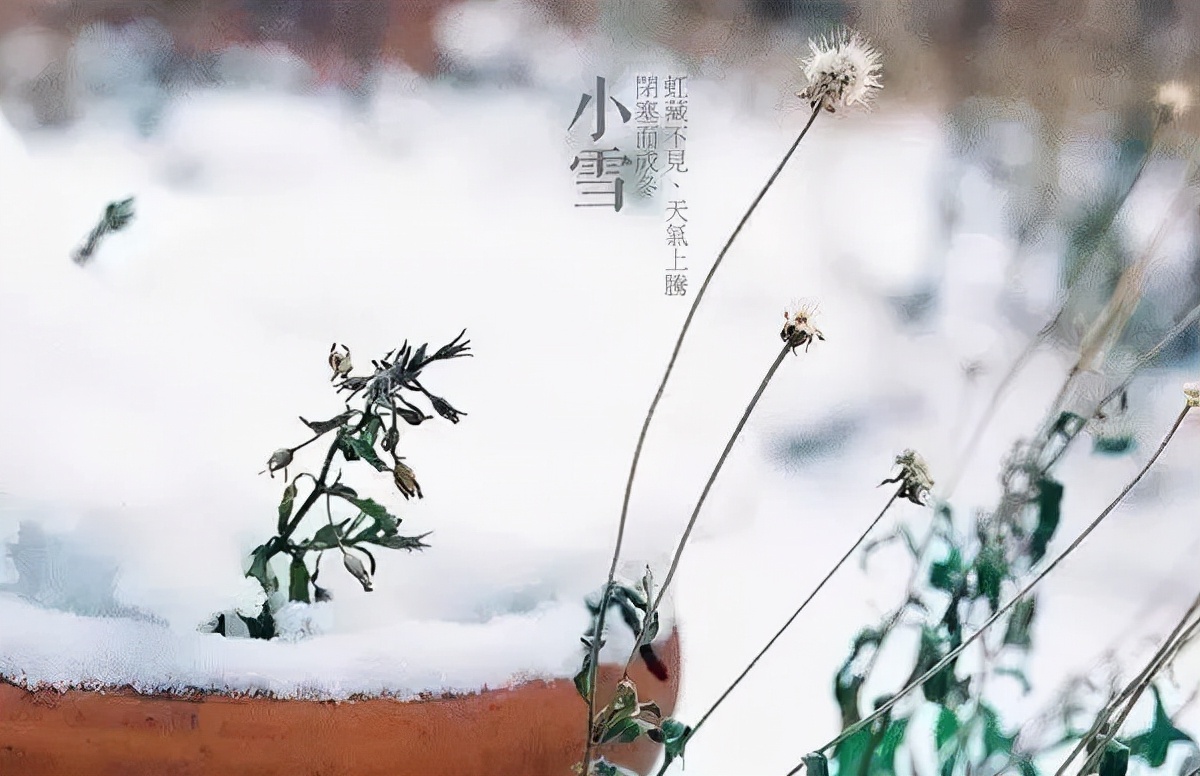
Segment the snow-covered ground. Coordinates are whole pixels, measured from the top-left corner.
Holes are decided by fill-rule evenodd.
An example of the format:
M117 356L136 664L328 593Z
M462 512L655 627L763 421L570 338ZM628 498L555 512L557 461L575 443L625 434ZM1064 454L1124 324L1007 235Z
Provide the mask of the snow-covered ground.
M35 608L12 592L0 592L0 673L30 680L224 686L322 694L498 684L515 672L570 673L586 619L580 601L604 580L632 444L690 300L664 296L663 202L615 212L576 207L565 126L602 57L578 43L529 43L532 89L433 84L393 71L367 107L264 83L197 91L165 105L157 133L138 136L121 102L96 103L71 131L22 137L0 124L0 427L0 540L15 541L23 521L39 525L52 539ZM795 296L819 300L825 341L783 365L718 482L681 566L674 593L686 656L679 718L694 721L753 656L887 499L876 486L904 447L920 449L943 481L994 384L1026 342L999 314L1010 247L993 214L1001 195L976 174L964 178L965 221L946 248L939 233L935 183L946 159L938 119L885 101L872 114L821 118L738 241L695 322L649 438L632 508L627 570L664 563L727 436L779 347L780 312ZM427 498L410 502L388 497L411 534L432 530L431 548L415 555L383 552L373 594L345 574L322 575L334 592L321 636L285 646L228 641L195 633L216 611L253 604L256 584L241 577L246 552L269 536L282 483L257 475L272 450L304 439L297 417L329 417L340 409L324 362L331 341L346 343L362 363L407 340L441 345L466 327L475 357L429 368L427 385L468 413L458 425L430 420L400 440ZM1036 692L1002 699L1006 720L1021 720L1122 631L1134 642L1162 630L1195 593L1198 421L1190 420L1156 471L1044 588L1029 675ZM873 557L870 576L848 566L688 747L688 774L780 774L837 731L831 680L853 634L892 607L908 568L888 549ZM746 110L747 78L732 74L691 82L688 174L677 179L687 203L691 291L806 117L798 111ZM1138 468L1180 406L1184 371L1153 371L1136 385L1140 449L1128 458L1093 457L1083 444L1063 462L1064 520L1055 548L1094 517ZM954 497L960 515L995 504L997 465L1015 435L1031 432L1069 365L1069 353L1039 356L1011 392ZM463 60L484 67L525 33L456 16L446 31ZM136 220L82 269L68 259L109 200L136 195ZM938 308L920 327L904 326L889 300L936 285ZM1044 277L1029 276L1035 313L1050 310ZM909 665L880 665L878 692L902 680ZM349 481L363 491L389 493L384 477ZM889 519L926 520L919 508L902 503ZM625 72L665 72L674 66L644 59ZM961 367L970 358L984 370L968 388ZM26 591L9 562L0 583ZM1135 620L1150 595L1163 606ZM1179 674L1200 678L1195 658Z

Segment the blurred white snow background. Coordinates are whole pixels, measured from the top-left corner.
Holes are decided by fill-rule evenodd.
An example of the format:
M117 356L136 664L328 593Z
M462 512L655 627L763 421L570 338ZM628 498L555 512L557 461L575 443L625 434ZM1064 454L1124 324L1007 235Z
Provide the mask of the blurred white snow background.
M7 560L0 591L0 670L59 678L90 660L99 676L124 665L48 639L121 637L79 617L135 613L128 639L157 619L192 640L176 683L223 659L255 671L255 644L213 658L193 631L217 611L253 603L257 585L241 576L246 553L269 536L282 483L258 475L271 451L306 438L297 416L330 417L341 409L324 361L331 341L347 344L361 363L408 341L442 345L466 327L475 357L431 367L426 384L467 413L460 424L431 420L400 439L427 497L393 504L407 533L433 532L423 553L382 552L375 592L364 595L351 577L330 572L329 635L296 646L312 655L347 654L327 687L387 687L389 682L493 683L518 670L572 670L585 617L581 598L603 583L636 432L691 299L663 296L662 203L630 203L624 213L577 207L565 126L600 69L629 91L636 72L676 73L679 61L553 31L512 3L472 3L451 10L441 24L445 48L471 80L427 80L393 67L364 101L304 88L306 64L284 54L230 50L216 61L223 85L158 95L127 70L108 76L125 91L83 101L82 118L67 129L22 133L0 123L0 541L15 542L24 522L43 530L64 558L35 591ZM1013 322L1010 262L1014 247L994 213L1005 195L972 167L954 193L961 214L954 233L941 232L938 180L950 157L940 116L885 99L873 113L821 118L747 227L700 310L650 434L631 510L628 571L652 561L660 571L726 438L779 347L780 311L797 295L819 300L825 341L783 365L716 485L674 587L685 660L679 719L697 718L768 639L887 499L876 487L904 447L919 449L943 481L991 392L1032 331ZM1007 720L1020 721L1134 621L1133 640L1160 632L1194 594L1200 425L1190 420L1153 474L1042 590L1028 697L1014 690L1001 707ZM781 774L837 731L831 679L854 634L894 606L908 569L900 551L875 554L866 575L850 563L687 748L689 775ZM791 75L712 70L690 78L687 197L691 294L730 231L807 117L784 109ZM1139 467L1181 405L1180 383L1197 377L1194 353L1182 367L1147 370L1134 386L1139 448L1130 457L1099 458L1082 442L1063 462L1064 520L1052 552L1095 516ZM996 503L998 465L1015 437L1032 432L1072 361L1068 351L1043 351L1008 394L953 499L961 517ZM154 32L100 28L77 45L78 69L94 78L137 57L119 52ZM136 219L81 269L68 258L110 200L136 196ZM1053 255L1027 265L1022 303L1034 331L1055 311ZM1145 242L1160 216L1153 196L1121 226ZM294 689L314 680L296 655L271 681ZM1187 232L1166 247L1167 266L1186 267L1195 251ZM146 682L172 684L170 658L145 659ZM903 681L909 662L880 666L877 692ZM1181 177L1169 164L1147 180L1168 198ZM360 492L389 492L388 478L358 479ZM915 505L901 505L887 521L925 519ZM1200 680L1200 660L1180 665L1181 682ZM494 77L516 61L524 86ZM1134 620L1153 594L1163 607Z

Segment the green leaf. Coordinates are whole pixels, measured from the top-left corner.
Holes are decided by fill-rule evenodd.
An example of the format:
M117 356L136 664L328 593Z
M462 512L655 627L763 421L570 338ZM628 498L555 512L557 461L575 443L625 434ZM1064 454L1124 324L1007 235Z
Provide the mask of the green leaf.
M898 749L903 743L908 724L908 719L897 719L889 722L885 729L872 764L871 772L876 776L895 776L895 760Z
M1038 514L1037 524L1031 538L1030 554L1032 564L1039 562L1044 556L1049 543L1057 529L1061 515L1061 505L1064 489L1061 484L1051 478L1042 478L1038 483L1038 494L1037 498Z
M1130 748L1114 740L1109 742L1100 758L1098 769L1099 776L1126 776L1129 762Z
M1003 643L1012 646L1027 649L1033 645L1030 636L1031 626L1036 610L1036 599L1030 596L1022 599L1014 606L1008 621Z
M291 516L293 509L297 491L294 481L285 487L281 501L278 508L278 521L277 526L278 530L281 534L286 530L287 524Z
M391 533L398 527L400 520L394 516L382 505L369 498L354 498L349 501L370 517L374 518L385 533Z
M1021 776L1041 776L1041 772L1028 756L1021 756L1015 761Z
M936 630L927 626L923 626L918 649L917 661L909 681L913 681L931 669L949 652L946 641ZM922 691L927 700L943 705L955 687L954 662L951 662L923 684Z
M334 548L339 545L339 541L343 536L340 531L338 526L330 524L326 524L319 529L308 543L309 547L316 550L326 550Z
M430 533L426 533L419 536L411 537L397 535L377 536L366 536L362 540L385 548L412 551L428 548L430 546L421 541Z
M377 415L372 414L366 426L361 432L360 437L363 442L373 449L378 437L378 433L383 426L381 418Z
M1093 452L1104 455L1118 456L1133 451L1136 447L1136 439L1132 434L1127 433L1110 436L1098 436L1093 438Z
M829 776L829 762L825 755L819 752L814 752L804 756L803 761L805 765L805 769L808 776Z
M345 458L349 461L360 459L367 461L379 471L391 471L390 467L379 458L375 451L373 443L358 437L348 436L343 435L340 439L338 444Z
M290 569L289 601L310 603L309 590L310 576L302 555L293 558Z
M591 665L591 642L585 638L582 640L586 648L581 671L574 676L574 683L577 690L583 699L586 700L591 696L593 688L591 681L590 671Z
M868 728L864 727L856 732L836 746L833 753L834 760L837 765L836 776L859 776L863 759L868 753L871 747L872 733Z
M850 664L855 657L851 656L835 677L834 690L835 699L840 709L843 730L860 721L859 702L860 695L865 678L853 673L850 669Z
M949 776L953 771L955 763L960 753L957 748L948 746L954 743L960 728L960 723L954 712L944 706L939 706L938 715L935 725L935 742L939 762L942 763L941 772L944 776Z
M984 723L983 742L985 756L990 756L997 753L1010 755L1017 736L1007 736L1002 731L998 714L994 709L986 705L981 705L979 711Z
M605 730L599 742L604 743L612 741L620 743L630 743L637 739L643 731L642 723L631 717L613 721Z
M932 564L930 572L930 585L936 589L951 592L958 588L962 581L963 575L961 553L957 547L952 547L946 560Z
M990 611L994 614L998 610L1002 583L1008 574L1008 567L1002 548L994 544L989 544L982 548L974 563L979 592L987 599Z
M1164 707L1158 687L1151 684L1155 707L1151 726L1149 730L1129 740L1130 755L1144 759L1151 768L1158 768L1164 764L1171 742L1185 742L1192 743L1192 738L1174 726Z
M269 558L273 553L271 547L273 541L258 547L253 551L251 564L246 574L247 577L252 577L258 580L264 591L269 594L278 589L278 581L269 565Z
M663 721L659 729L660 741L664 748L666 762L669 763L678 758L682 758L687 740L691 734L692 728L677 720L670 718Z
M593 762L591 771L594 776L639 776L636 772L618 765L609 762L602 757Z

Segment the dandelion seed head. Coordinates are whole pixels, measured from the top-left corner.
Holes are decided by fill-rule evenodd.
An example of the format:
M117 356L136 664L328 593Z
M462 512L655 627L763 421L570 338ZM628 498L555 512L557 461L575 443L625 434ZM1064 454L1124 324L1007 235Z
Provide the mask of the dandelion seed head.
M880 80L881 56L859 32L842 28L827 37L809 41L811 54L800 61L809 86L796 95L808 101L813 108L820 106L830 112L839 107L849 107L857 104L866 106L882 84Z
M1192 96L1191 89L1184 83L1180 81L1170 81L1159 85L1156 91L1154 101L1166 121L1176 120L1188 111L1192 104Z

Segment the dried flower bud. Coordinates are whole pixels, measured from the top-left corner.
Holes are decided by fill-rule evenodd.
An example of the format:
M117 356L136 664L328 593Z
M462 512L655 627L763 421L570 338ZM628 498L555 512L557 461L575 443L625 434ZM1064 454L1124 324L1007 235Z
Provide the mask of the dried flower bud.
M784 311L785 324L781 332L781 337L794 351L802 345L807 350L813 340L818 339L824 341L823 333L813 325L812 321L815 314L815 308L804 304L796 304L793 308Z
M415 426L430 418L418 410L401 406L396 409L396 413L407 423Z
M902 483L898 496L918 505L924 506L934 483L929 473L928 466L922 457L913 450L908 449L894 459L896 464L901 467L901 471L896 477L884 480L880 485L898 482Z
M335 342L331 347L328 362L333 372L331 380L341 377L346 377L352 369L352 364L349 349L344 345L339 345Z
M399 436L398 430L394 427L388 429L381 443L382 449L389 452L395 449Z
M466 414L459 411L443 399L431 395L429 398L434 409L439 415L453 423L459 422L460 416Z
M281 448L272 453L268 461L267 468L273 479L273 473L282 469L285 469L285 480L286 478L286 467L289 466L293 459L293 450L286 448Z
M1162 121L1167 122L1176 120L1183 116L1190 108L1192 104L1192 96L1190 88L1181 81L1170 81L1157 86L1154 102L1159 112Z
M360 583L366 592L371 592L373 589L372 580L363 563L358 557L348 552L343 551L344 566Z
M396 461L393 472L395 485L407 500L415 495L419 498L423 498L423 494L412 470L407 465L400 461Z
M1200 383L1193 382L1184 385L1183 390L1186 398L1188 407L1200 407Z

